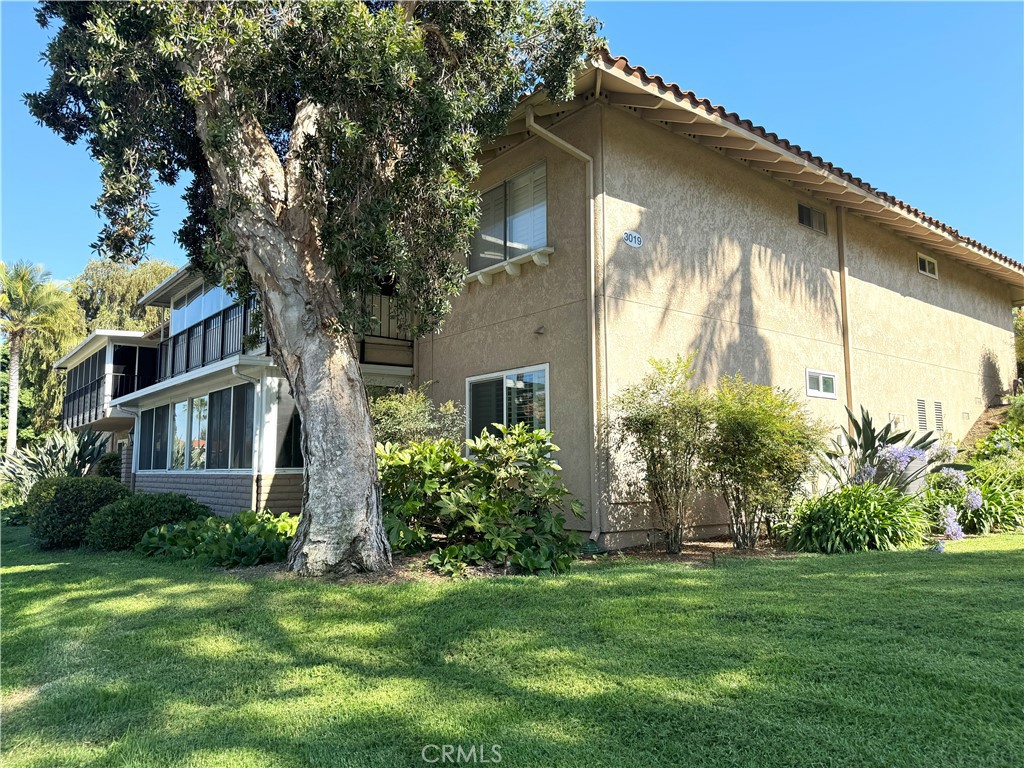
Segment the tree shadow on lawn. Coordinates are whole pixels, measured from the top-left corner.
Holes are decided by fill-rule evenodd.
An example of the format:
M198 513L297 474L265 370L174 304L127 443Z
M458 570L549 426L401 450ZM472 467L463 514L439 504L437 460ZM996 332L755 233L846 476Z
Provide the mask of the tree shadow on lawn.
M5 714L5 751L10 765L417 765L424 744L499 745L506 765L869 765L1004 764L1024 755L1019 598L1022 555L977 553L939 556L904 554L735 563L713 570L657 564L600 567L566 578L515 578L353 587L294 580L239 581L228 576L126 557L127 568L109 573L107 586L93 572L82 582L62 568L34 580L30 595L16 579L13 612L4 604L4 684L46 685ZM36 593L49 600L63 588L68 600L43 615L29 610ZM76 658L52 665L54 638L79 650Z

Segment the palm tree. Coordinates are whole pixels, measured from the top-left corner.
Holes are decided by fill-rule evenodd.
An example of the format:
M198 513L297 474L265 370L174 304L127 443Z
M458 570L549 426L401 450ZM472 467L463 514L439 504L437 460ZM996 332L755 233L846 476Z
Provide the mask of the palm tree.
M28 337L59 325L75 299L51 279L51 274L41 266L35 266L25 262L17 262L11 265L0 261L0 334L6 335L9 345L8 424L7 428L6 455L14 454L16 448L21 359L25 341Z

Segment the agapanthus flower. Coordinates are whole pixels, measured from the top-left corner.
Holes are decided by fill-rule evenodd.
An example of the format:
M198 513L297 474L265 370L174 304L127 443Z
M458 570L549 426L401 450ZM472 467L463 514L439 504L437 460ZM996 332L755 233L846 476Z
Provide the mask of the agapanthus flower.
M857 469L851 481L856 485L862 485L873 480L877 472L876 467L869 465L862 465Z
M953 540L960 540L964 538L964 533L962 527L958 522L956 509L952 505L948 505L943 508L943 516L944 534L946 538Z
M983 498L979 489L972 487L967 489L964 501L965 507L969 510L977 510L983 505Z
M944 482L945 487L960 488L966 485L967 481L967 476L964 471L955 469L950 467L943 467L938 473Z
M957 454L958 450L956 446L948 443L937 443L930 448L927 453L927 458L930 463L947 463L953 461Z
M912 462L925 457L925 451L907 446L901 445L889 445L879 451L878 463L880 468L890 472L904 472Z

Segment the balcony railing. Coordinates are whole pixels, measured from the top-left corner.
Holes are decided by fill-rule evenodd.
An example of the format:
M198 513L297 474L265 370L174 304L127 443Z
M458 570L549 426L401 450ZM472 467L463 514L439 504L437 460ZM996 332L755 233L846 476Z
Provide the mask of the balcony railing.
M252 331L251 317L256 304L251 302L244 305L235 304L174 335L159 345L158 362L158 376L161 381L244 352L243 341Z
M367 308L375 318L375 322L360 342L360 362L383 365L413 366L412 356L413 337L410 331L401 327L393 312L392 301L390 297L378 294L365 297Z

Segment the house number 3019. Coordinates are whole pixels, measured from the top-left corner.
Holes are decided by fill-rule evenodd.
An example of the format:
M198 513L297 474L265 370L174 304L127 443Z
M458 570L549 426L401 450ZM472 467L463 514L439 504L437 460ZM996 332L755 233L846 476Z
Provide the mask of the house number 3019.
M635 248L640 248L643 244L643 239L641 235L634 231L625 231L622 238L624 243Z

